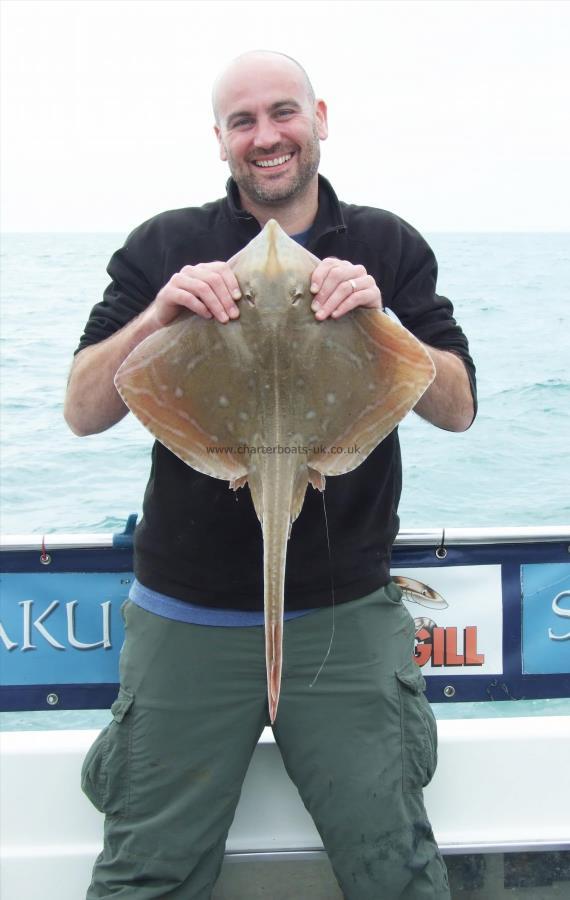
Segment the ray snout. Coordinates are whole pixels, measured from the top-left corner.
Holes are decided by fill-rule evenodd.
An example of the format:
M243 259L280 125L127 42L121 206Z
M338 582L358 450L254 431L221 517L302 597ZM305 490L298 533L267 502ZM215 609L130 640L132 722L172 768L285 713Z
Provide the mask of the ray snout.
M287 273L307 269L307 280L311 270L310 262L311 256L298 243L288 236L275 219L270 219L257 237L252 240L248 246L247 272L251 273L256 271L269 280L279 280ZM236 272L239 278L241 265L237 261ZM315 259L315 265L319 262Z
M266 224L259 236L260 269L268 279L277 279L282 275L287 266L287 257L291 258L291 250L287 251L287 245L293 243L288 236L274 219L270 219Z

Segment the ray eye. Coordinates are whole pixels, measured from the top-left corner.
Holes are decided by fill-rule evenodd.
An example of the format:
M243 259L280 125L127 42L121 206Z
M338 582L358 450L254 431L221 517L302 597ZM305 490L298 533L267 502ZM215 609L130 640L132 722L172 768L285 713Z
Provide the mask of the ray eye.
M293 288L291 295L292 305L296 305L303 296L304 291L300 288Z
M244 295L246 297L245 298L250 305L250 306L254 307L255 305L255 297L254 293L251 289L247 289Z

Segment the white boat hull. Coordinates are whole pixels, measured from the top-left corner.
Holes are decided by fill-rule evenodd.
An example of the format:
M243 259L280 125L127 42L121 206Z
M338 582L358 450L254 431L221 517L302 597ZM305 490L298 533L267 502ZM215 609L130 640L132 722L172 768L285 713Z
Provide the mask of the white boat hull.
M503 718L446 719L439 722L440 760L436 776L426 791L426 803L435 834L444 853L496 852L525 849L570 849L568 754L570 743L570 716L529 716ZM103 818L91 805L79 788L81 763L97 732L85 731L11 732L1 734L0 789L2 800L0 830L2 837L0 896L8 900L77 900L84 895L95 858L102 846ZM318 833L285 771L270 729L266 729L255 751L227 843L228 858L292 858L323 850Z

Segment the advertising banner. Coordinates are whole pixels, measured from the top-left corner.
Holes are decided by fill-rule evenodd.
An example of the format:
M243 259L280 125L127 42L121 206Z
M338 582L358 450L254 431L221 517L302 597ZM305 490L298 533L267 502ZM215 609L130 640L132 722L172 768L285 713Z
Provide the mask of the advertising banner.
M131 576L123 573L3 573L0 582L2 593L2 620L0 626L1 679L3 685L50 684L111 683L118 681L118 657L123 639L123 625L120 615L120 608L128 593Z
M570 563L550 564L526 564L521 568L523 625L522 655L523 659L523 674L570 673Z
M425 675L445 675L501 674L503 670L502 650L503 616L501 566L496 565L393 569L392 575L403 591L404 601L416 624L416 643L415 656Z
M570 566L567 541L558 547L534 546L450 548L442 564L431 550L399 549L393 560L392 576L403 592L403 601L415 624L414 659L427 679L429 699L457 701L570 696ZM108 707L116 695L123 630L121 610L132 582L131 555L120 547L104 551L55 551L49 568L42 568L37 553L4 555L5 569L0 575L0 709L46 709L50 704L69 709ZM443 685L454 691L446 694Z

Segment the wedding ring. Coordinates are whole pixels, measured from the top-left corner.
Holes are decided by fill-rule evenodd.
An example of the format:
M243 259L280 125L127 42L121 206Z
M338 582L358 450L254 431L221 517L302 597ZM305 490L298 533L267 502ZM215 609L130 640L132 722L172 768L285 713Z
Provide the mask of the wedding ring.
M352 292L355 292L357 289L356 284L354 279L350 279L349 282L352 288Z

